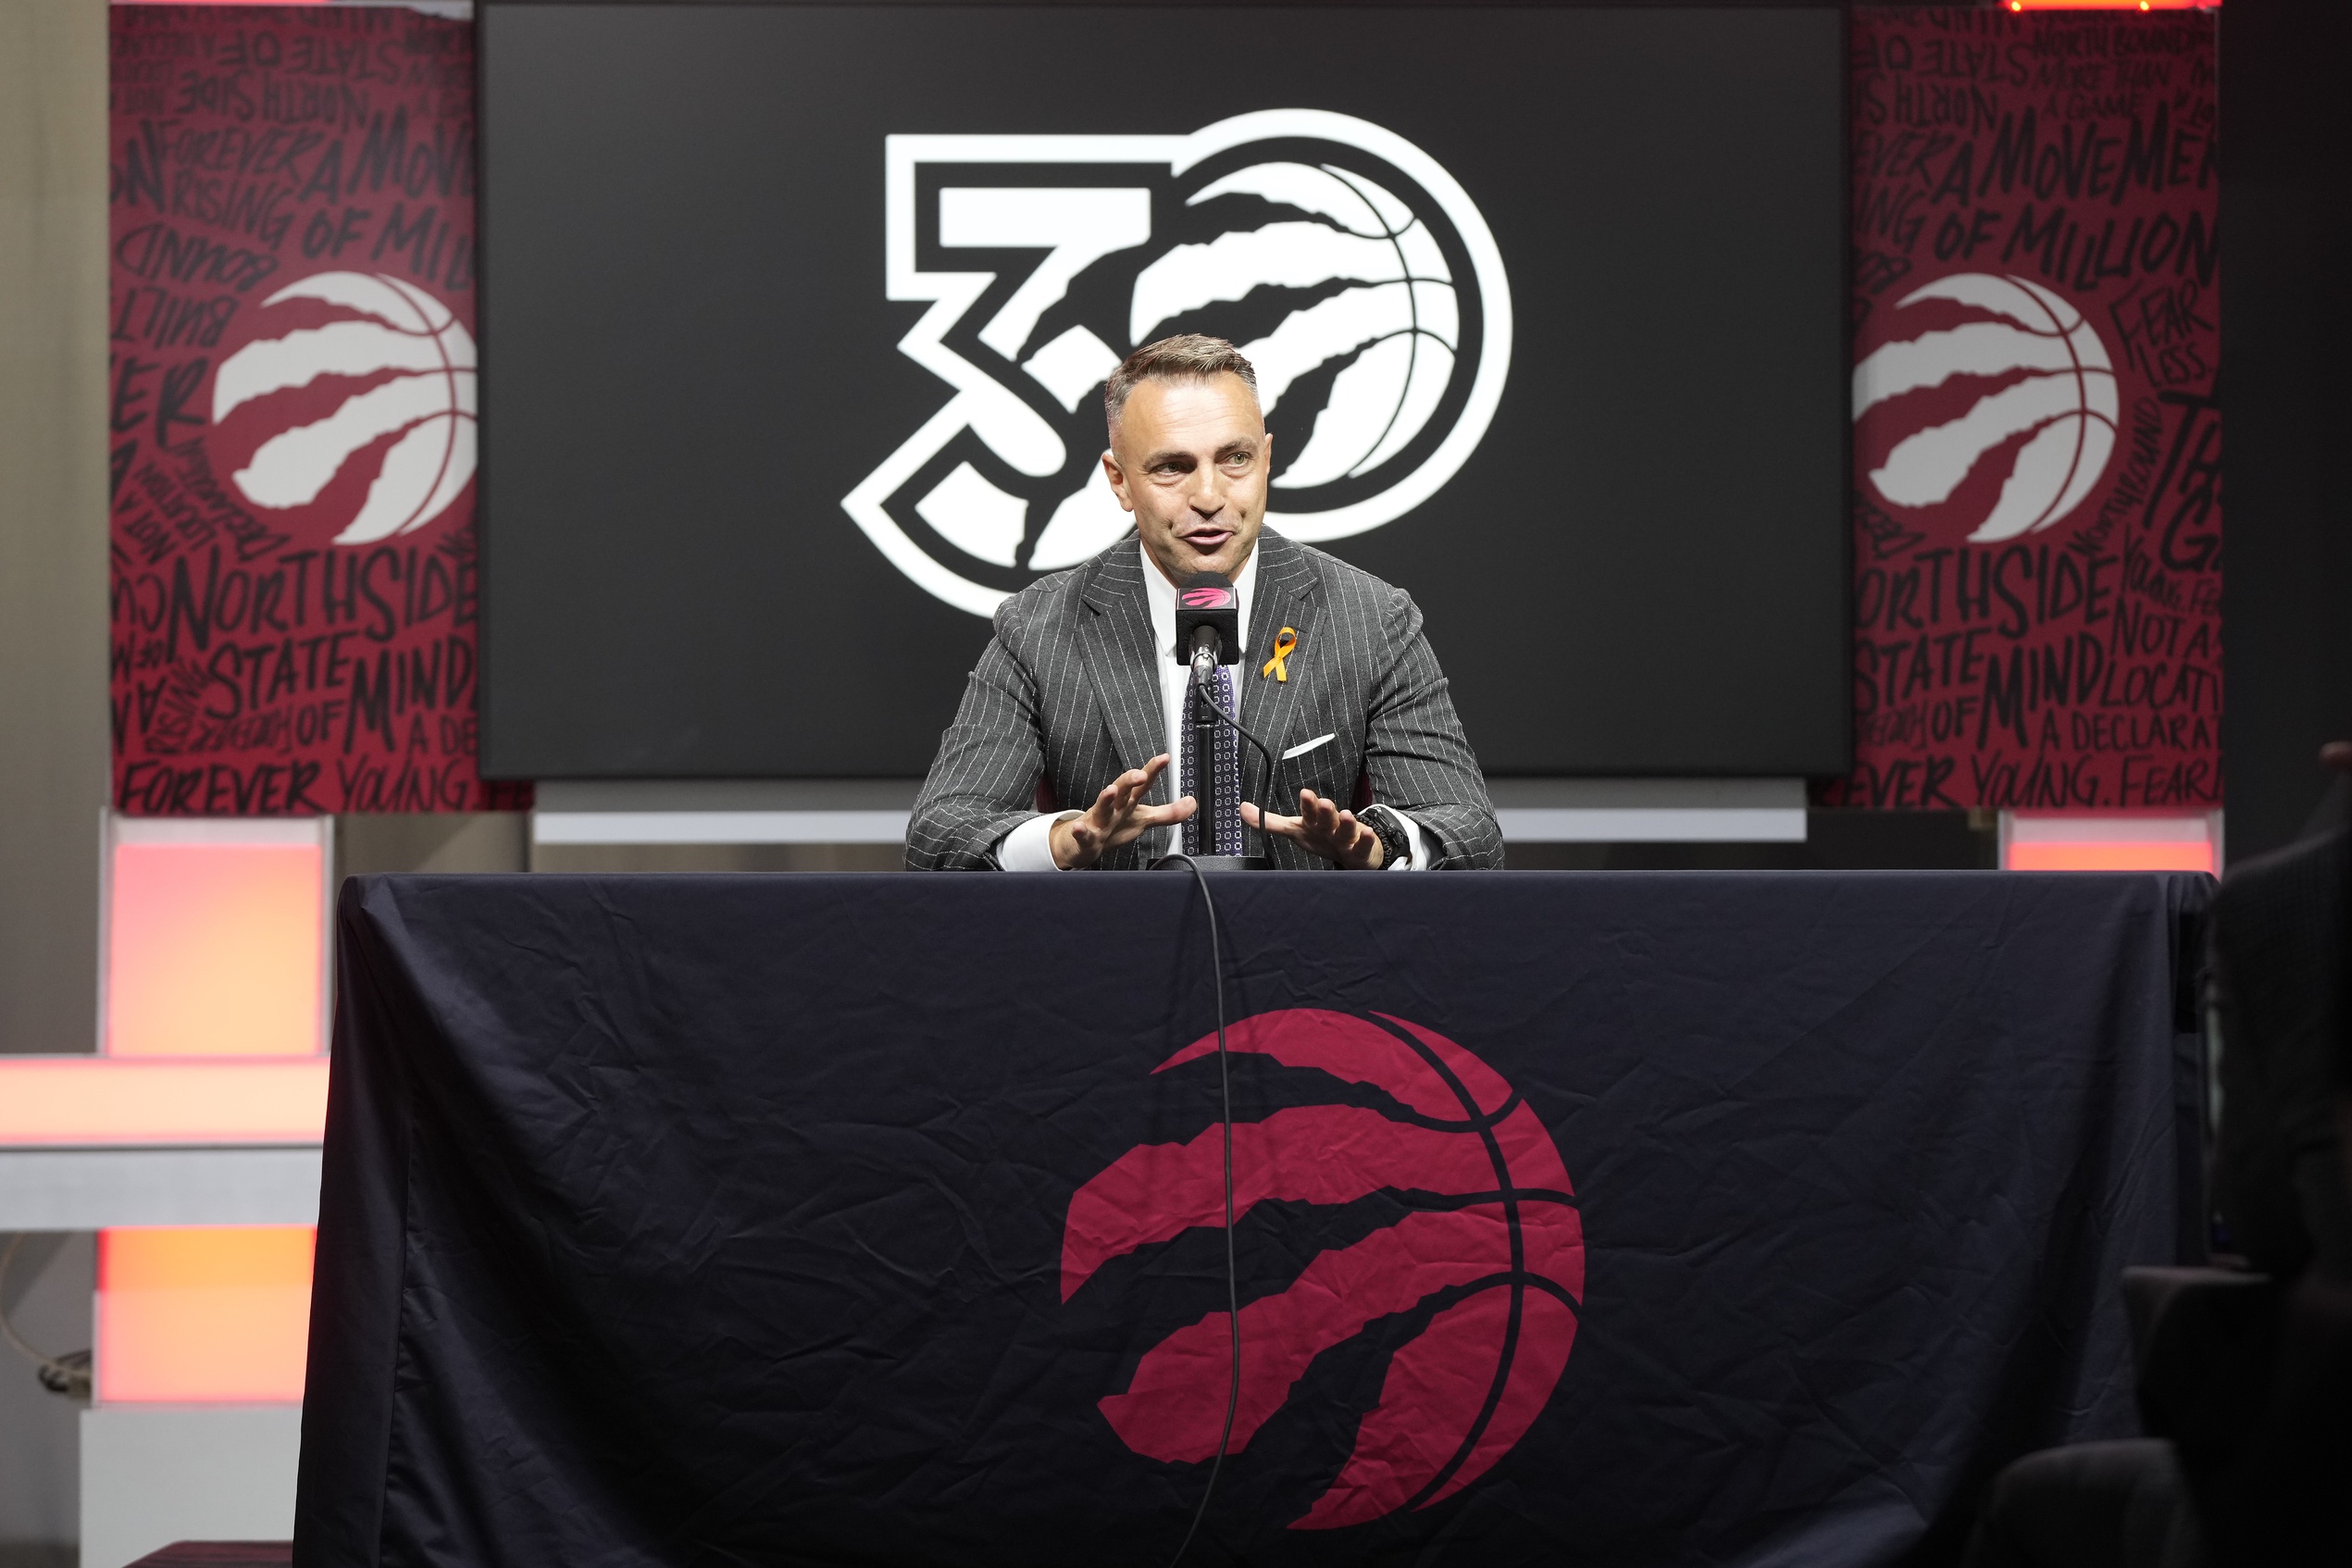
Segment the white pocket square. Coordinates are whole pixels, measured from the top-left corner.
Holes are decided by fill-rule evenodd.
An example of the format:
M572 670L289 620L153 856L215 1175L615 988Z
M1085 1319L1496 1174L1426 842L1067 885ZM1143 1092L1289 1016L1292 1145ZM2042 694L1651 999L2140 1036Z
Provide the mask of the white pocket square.
M1281 760L1291 760L1321 747L1336 739L1336 731L1310 740L1291 748L1281 754Z

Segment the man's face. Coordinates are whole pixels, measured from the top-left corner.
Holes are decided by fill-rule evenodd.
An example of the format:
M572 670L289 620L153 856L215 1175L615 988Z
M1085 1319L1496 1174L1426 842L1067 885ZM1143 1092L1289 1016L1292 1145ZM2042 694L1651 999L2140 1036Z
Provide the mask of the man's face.
M1239 376L1226 374L1205 380L1145 381L1135 388L1122 410L1103 467L1123 506L1133 513L1143 547L1169 579L1179 585L1191 574L1209 570L1236 578L1254 547L1264 516L1271 448L1256 397Z

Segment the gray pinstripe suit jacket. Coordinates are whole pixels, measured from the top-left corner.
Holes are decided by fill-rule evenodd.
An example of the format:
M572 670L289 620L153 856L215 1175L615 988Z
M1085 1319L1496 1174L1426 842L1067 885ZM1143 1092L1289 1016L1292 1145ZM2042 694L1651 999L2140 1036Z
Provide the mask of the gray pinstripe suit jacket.
M1165 750L1165 726L1142 565L1132 534L1085 564L1036 583L998 608L993 637L977 664L911 816L905 858L910 869L981 869L994 866L993 845L1035 811L1040 790L1065 807L1086 806L1118 775ZM1406 593L1329 555L1266 530L1260 535L1249 653L1236 676L1248 683L1242 720L1275 753L1329 731L1338 739L1280 766L1276 785L1292 811L1300 787L1349 803L1360 775L1368 777L1374 800L1410 813L1441 846L1441 867L1499 868L1504 849L1489 799L1414 604ZM1163 829L1103 857L1104 869L1139 869L1166 851L1170 834ZM1282 627L1299 635L1284 683L1259 675ZM1280 868L1327 868L1328 864L1277 838L1268 851ZM1244 797L1267 801L1264 761L1244 744ZM1174 797L1175 767L1156 779L1150 800L1162 804Z

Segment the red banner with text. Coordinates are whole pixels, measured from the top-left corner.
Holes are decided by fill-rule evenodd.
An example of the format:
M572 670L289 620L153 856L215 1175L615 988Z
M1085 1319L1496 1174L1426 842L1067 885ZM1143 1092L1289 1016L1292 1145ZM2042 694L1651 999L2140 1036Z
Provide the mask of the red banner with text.
M1827 803L1865 807L2201 810L2220 805L2221 511L2214 21L2209 16L1857 9L1852 16L1856 768L1824 791Z
M529 803L529 786L485 783L476 770L477 647L474 47L472 25L395 7L116 7L111 12L111 688L117 810L142 815L259 815L511 809Z

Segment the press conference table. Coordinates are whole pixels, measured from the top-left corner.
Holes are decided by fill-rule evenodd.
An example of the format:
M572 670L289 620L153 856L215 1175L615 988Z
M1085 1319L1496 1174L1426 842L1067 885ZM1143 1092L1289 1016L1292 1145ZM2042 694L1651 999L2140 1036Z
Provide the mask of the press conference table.
M1983 1482L2018 1452L2134 1429L2119 1271L2195 1252L2202 1074L2189 976L2208 878L2153 875L1500 873L1214 878L1225 964L1243 1379L1226 1457L1192 1562L1888 1563L1963 1531ZM1189 876L355 878L347 883L296 1540L304 1568L395 1562L545 1568L718 1561L1092 1568L1167 1561L1202 1494L1230 1391L1216 1013L1207 923Z

